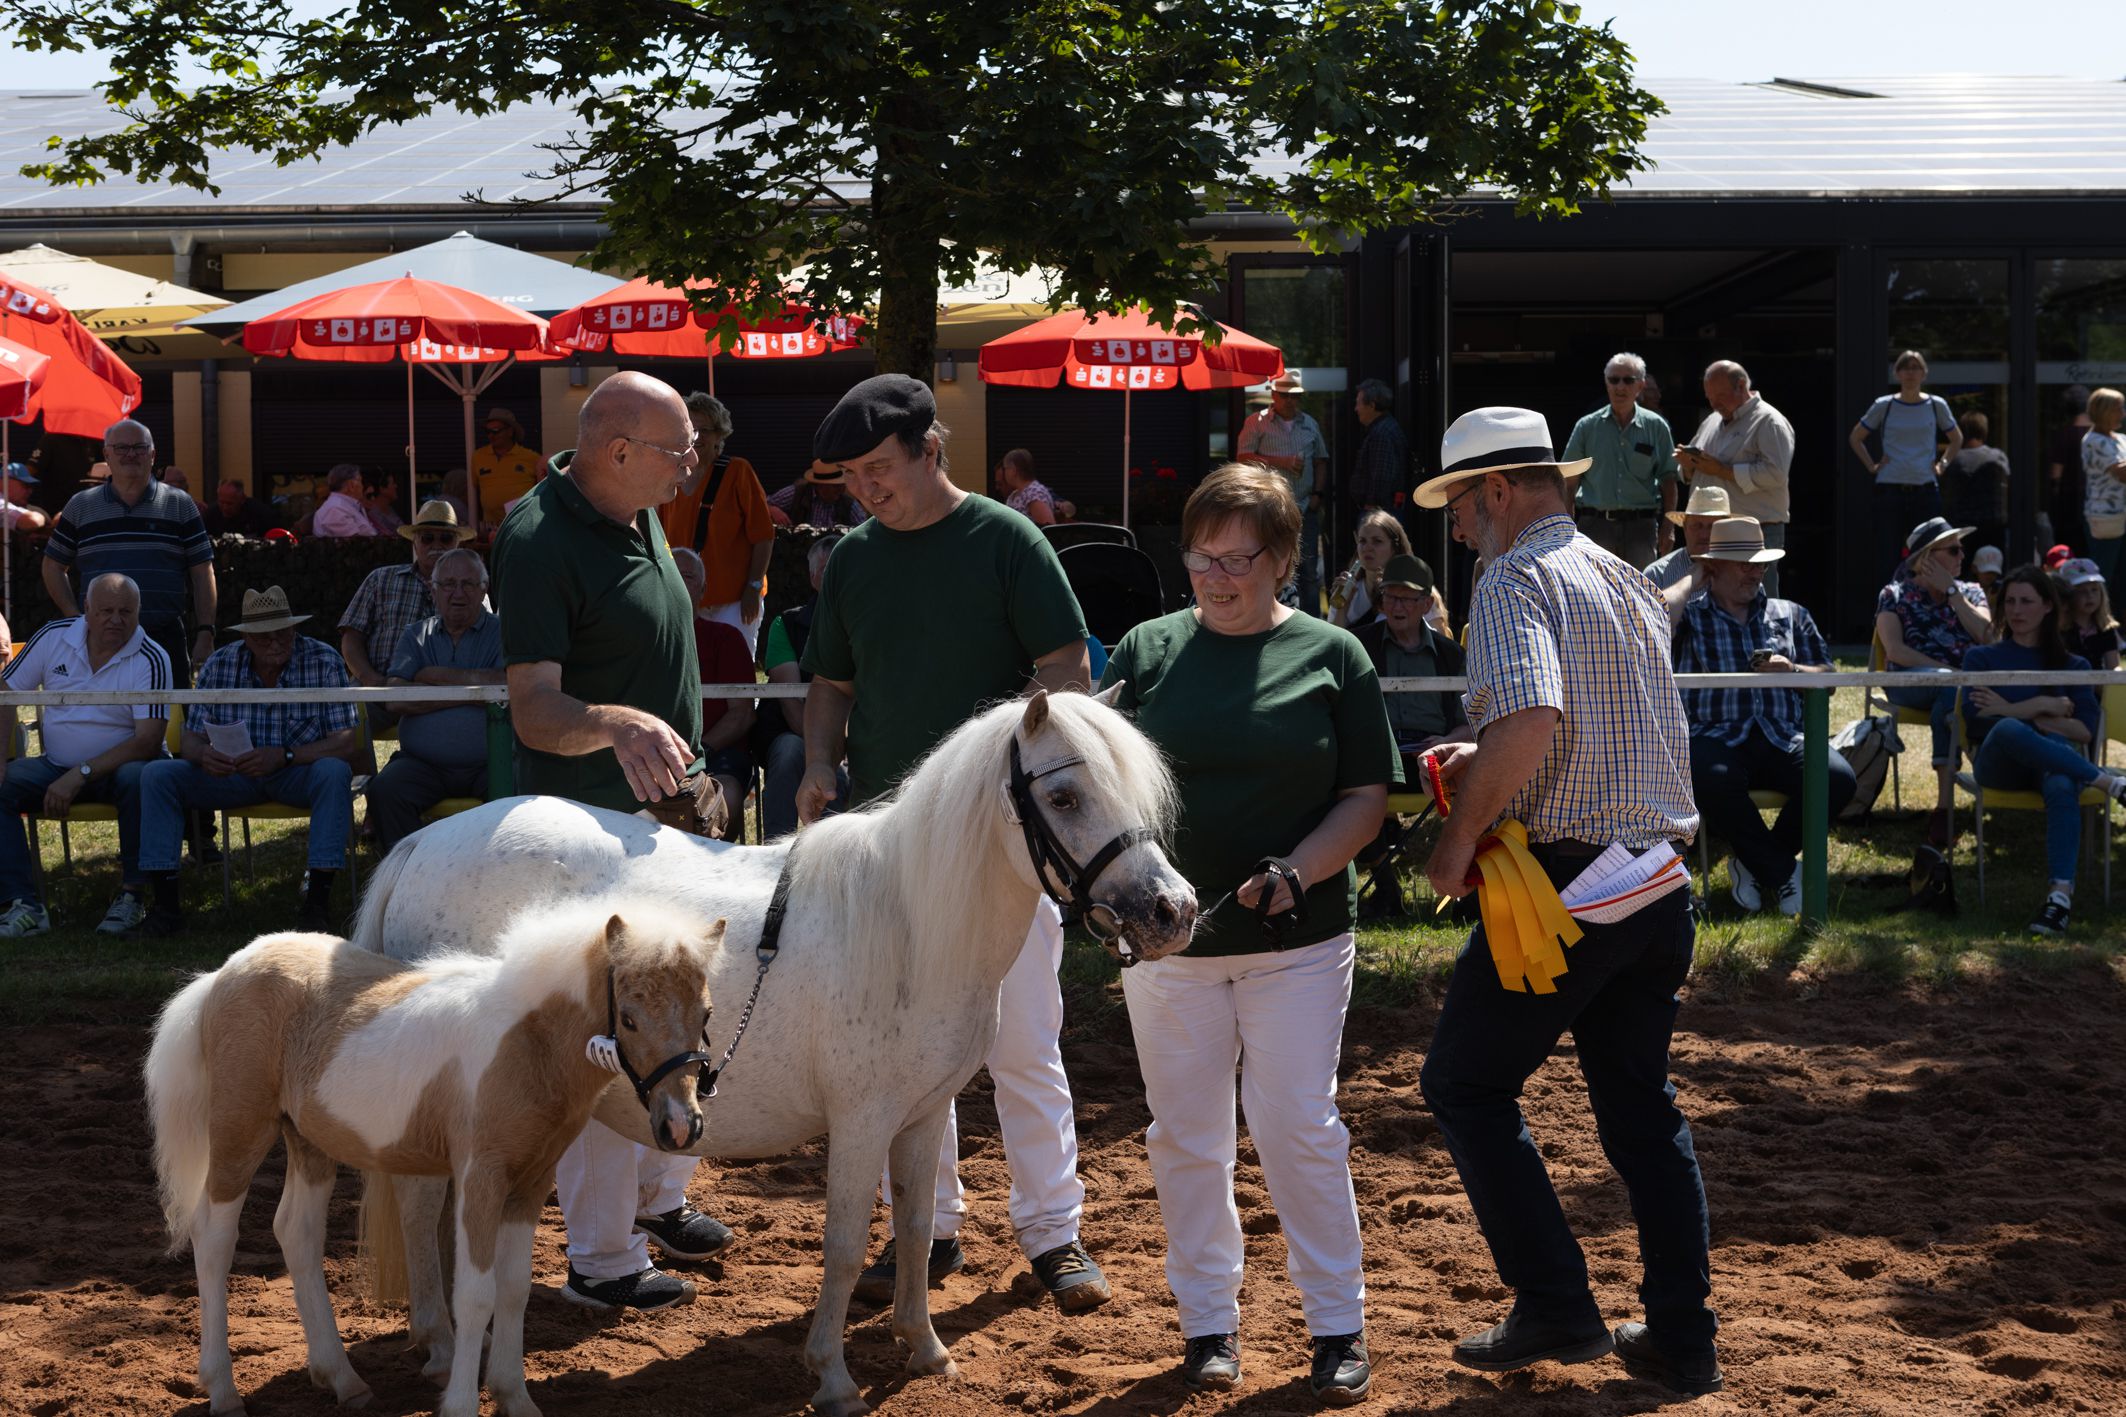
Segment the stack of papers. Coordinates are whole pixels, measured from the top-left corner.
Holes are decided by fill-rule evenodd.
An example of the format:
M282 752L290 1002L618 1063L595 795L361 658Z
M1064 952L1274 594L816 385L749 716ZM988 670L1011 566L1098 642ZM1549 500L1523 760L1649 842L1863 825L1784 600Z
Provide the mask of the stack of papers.
M1616 924L1651 902L1689 884L1690 875L1671 844L1664 843L1637 855L1621 844L1612 844L1561 892L1562 903L1573 917L1598 924Z

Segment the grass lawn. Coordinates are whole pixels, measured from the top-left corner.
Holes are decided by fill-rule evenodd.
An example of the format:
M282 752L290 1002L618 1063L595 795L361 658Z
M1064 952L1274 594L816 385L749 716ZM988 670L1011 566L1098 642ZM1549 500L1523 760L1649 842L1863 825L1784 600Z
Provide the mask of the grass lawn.
M1989 835L1988 904L1979 907L1969 798L1960 795L1956 917L1890 911L1904 897L1904 874L1921 839L1933 789L1924 727L1903 729L1903 810L1894 807L1887 783L1871 819L1834 828L1831 859L1831 922L1811 938L1775 915L1743 916L1728 899L1726 865L1714 864L1712 909L1697 935L1699 987L1737 987L1763 974L1799 972L1828 981L1851 974L1943 984L2003 967L2046 970L2121 954L2126 930L2103 902L2101 843L2087 841L2074 925L2067 939L2046 942L2024 931L2041 898L2043 833L2038 813L1996 813ZM0 944L7 966L0 983L0 1024L145 1019L186 972L210 968L256 935L290 924L298 902L305 844L302 823L254 822L256 882L247 879L240 836L234 849L233 895L223 906L219 868L186 867L185 889L190 931L175 941L113 940L92 931L118 887L115 826L95 823L72 830L72 865L63 863L55 827L41 829L53 931L41 937ZM1463 928L1433 921L1426 900L1418 918L1400 927L1361 930L1355 1003L1403 1004L1438 988L1467 936ZM1118 968L1089 940L1076 940L1063 968L1081 1027L1120 1003L1107 987ZM1858 689L1834 694L1833 730L1861 714ZM341 873L339 906L351 913L348 877ZM365 847L359 860L365 880L376 859Z

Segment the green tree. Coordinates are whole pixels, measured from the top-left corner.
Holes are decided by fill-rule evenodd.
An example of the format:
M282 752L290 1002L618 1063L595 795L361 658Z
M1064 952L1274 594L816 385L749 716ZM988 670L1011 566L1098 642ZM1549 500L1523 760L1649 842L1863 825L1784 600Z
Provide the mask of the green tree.
M320 18L285 0L0 0L29 48L108 50L115 62L105 93L131 121L109 134L52 139L52 158L25 170L55 182L92 183L113 172L209 189L219 150L248 148L288 165L437 108L484 115L540 98L571 107L580 124L551 167L567 193L600 196L611 235L591 254L597 264L672 282L709 275L761 302L802 264L804 296L819 310L876 308L873 335L881 368L929 375L939 272L964 280L983 250L1008 269L1055 268L1061 303L1108 309L1142 301L1163 317L1216 283L1220 270L1190 220L1237 209L1287 214L1317 249L1378 227L1433 220L1469 191L1489 187L1531 213L1568 213L1644 165L1639 143L1659 101L1636 86L1624 42L1556 0L937 0L911 6L836 0L364 0Z

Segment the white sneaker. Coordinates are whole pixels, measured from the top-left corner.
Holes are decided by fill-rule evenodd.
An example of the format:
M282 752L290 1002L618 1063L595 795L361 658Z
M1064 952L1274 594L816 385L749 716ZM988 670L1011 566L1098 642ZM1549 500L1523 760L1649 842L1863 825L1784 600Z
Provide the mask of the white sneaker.
M1763 905L1762 894L1757 882L1738 857L1731 856L1728 863L1731 879L1731 895L1736 904L1746 912L1755 913L1761 910Z
M122 935L128 933L141 923L147 913L140 897L123 891L114 901L99 924L95 928L97 933L108 935Z
M41 904L26 900L18 900L9 904L4 913L0 913L0 938L17 939L48 933L51 927L47 911Z
M1798 860L1789 876L1779 889L1777 907L1780 914L1787 917L1798 917L1802 903L1802 865Z

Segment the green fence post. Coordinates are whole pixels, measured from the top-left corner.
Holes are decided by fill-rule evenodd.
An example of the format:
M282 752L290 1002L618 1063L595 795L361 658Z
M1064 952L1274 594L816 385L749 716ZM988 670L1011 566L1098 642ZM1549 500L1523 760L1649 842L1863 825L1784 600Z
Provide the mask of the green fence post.
M490 702L485 705L488 718L488 801L515 795L514 772L514 737L507 704L503 702Z
M1828 919L1828 773L1830 689L1807 689L1805 696L1803 807L1803 844L1802 918L1805 929L1820 929Z

